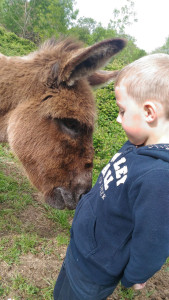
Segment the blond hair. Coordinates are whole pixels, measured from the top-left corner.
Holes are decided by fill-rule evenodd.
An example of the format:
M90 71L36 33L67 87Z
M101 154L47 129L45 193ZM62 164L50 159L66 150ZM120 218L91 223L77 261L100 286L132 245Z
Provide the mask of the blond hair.
M130 96L139 103L143 103L146 100L154 100L159 102L163 104L165 109L167 118L169 118L169 55L160 53L154 54L145 56L135 61L122 69L119 73L117 77L115 82L115 86L119 86L120 84L124 84L127 92L129 96Z

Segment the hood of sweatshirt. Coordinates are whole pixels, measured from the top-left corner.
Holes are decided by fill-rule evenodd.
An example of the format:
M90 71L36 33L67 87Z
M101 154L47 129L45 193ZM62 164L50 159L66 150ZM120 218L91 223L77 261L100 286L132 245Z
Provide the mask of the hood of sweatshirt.
M134 145L128 141L125 145L129 144L127 145L130 147L134 147L136 150L137 154L145 156L149 156L153 158L160 159L164 161L169 162L169 144L155 144L144 146L138 147Z

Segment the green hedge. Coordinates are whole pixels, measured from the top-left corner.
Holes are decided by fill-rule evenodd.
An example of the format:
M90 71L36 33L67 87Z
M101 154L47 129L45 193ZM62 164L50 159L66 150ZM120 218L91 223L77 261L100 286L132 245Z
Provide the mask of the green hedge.
M112 83L107 86L96 91L97 110L98 114L98 118L96 124L94 136L95 159L94 162L94 183L96 180L98 175L101 170L107 163L111 158L121 147L127 139L126 135L122 129L120 124L118 124L116 120L118 113L118 108L115 101L114 88L114 84Z
M18 55L25 55L32 51L34 51L36 48L35 44L25 39L23 39L14 34L15 33L8 32L2 27L0 27L0 52L4 54L5 55L11 56Z

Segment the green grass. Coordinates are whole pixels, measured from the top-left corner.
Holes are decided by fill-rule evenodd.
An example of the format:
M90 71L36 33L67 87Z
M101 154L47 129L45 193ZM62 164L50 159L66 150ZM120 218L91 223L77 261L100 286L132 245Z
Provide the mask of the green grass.
M35 286L34 285L29 283L23 276L19 274L15 276L17 277L13 277L11 281L12 285L12 289L15 291L19 290L22 294L24 294L26 298L31 300L33 296L38 296L40 289ZM20 298L19 296L18 299Z
M14 263L18 263L21 255L26 254L30 252L35 254L39 252L36 250L36 246L41 242L36 235L30 234L21 234L17 236L13 236L12 241L10 240L12 239L5 238L1 239L0 244L0 259L1 259L7 263L9 265Z
M56 223L58 223L63 229L67 229L70 230L71 224L70 226L70 221L73 217L74 215L74 211L67 210L65 209L64 211L60 210L53 209L47 205L44 205L46 209L46 214L48 218Z
M66 235L61 234L57 235L57 239L56 237L58 245L58 246L63 245L68 245L69 241L69 237Z
M0 299L14 298L15 300L20 299L29 300L36 299L45 299L43 300L53 299L53 290L55 279L48 278L44 278L45 282L41 288L30 278L22 275L22 273L18 273L17 269L20 265L22 257L32 254L35 258L41 255L47 259L52 258L57 261L61 265L62 260L59 251L62 255L62 247L66 247L69 241L69 232L74 212L66 210L58 211L50 207L43 203L38 203L35 198L37 192L30 184L27 179L18 168L16 164L17 161L9 149L8 144L1 144L0 147ZM4 277L2 263L9 268L17 270L9 276ZM35 220L32 219L35 211ZM56 250L57 246L58 254Z
M128 299L133 300L136 294L137 296L138 292L136 292L132 289L131 288L129 289L125 288L120 285L118 293L119 299L120 300L124 300Z

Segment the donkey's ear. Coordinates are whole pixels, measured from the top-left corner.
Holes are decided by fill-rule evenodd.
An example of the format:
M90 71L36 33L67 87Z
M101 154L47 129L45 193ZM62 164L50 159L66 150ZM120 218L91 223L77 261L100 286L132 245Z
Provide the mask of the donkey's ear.
M87 78L91 86L96 87L115 80L119 72L120 71L106 71L100 70L102 71L98 71L94 73Z
M58 83L63 82L64 82L69 85L73 85L75 81L83 77L88 77L92 82L92 77L89 77L91 75L101 68L105 66L105 65L110 59L110 58L124 48L127 42L123 39L118 38L116 39L111 39L105 40L95 44L92 46L86 48L82 48L77 50L73 54L68 60L65 65L59 73L58 79Z

